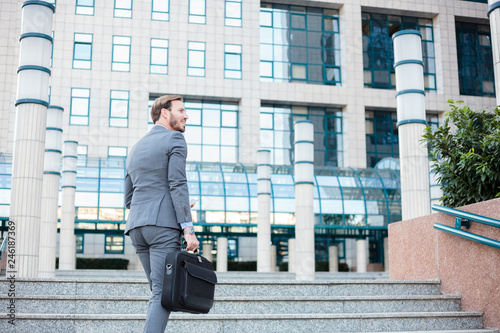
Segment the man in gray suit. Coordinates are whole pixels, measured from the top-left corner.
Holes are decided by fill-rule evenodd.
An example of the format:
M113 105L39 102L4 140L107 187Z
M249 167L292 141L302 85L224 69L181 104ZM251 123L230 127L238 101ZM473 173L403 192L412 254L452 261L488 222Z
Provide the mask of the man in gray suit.
M188 117L181 96L167 95L156 99L151 108L151 117L155 125L131 150L126 162L125 195L125 206L130 209L125 231L130 238L147 276L152 292L149 302L144 332L158 333L165 331L170 312L161 306L161 295L164 263L167 252L181 250L181 233L183 232L188 251L195 251L199 244L194 232L190 208L186 171L187 146L183 135Z

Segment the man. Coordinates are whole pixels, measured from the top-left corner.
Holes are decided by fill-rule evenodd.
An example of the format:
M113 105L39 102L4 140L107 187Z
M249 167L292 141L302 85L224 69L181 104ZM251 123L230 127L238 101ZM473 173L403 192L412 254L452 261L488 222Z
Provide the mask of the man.
M130 210L124 234L129 235L145 271L152 291L148 306L146 322L144 332L156 333L165 331L170 312L161 306L161 295L164 263L167 252L181 250L181 232L183 232L188 251L195 251L199 244L194 232L190 209L188 188L186 176L186 168L187 146L183 135L188 117L181 96L165 95L156 99L151 108L151 117L155 125L132 149L127 159L125 185L125 204Z

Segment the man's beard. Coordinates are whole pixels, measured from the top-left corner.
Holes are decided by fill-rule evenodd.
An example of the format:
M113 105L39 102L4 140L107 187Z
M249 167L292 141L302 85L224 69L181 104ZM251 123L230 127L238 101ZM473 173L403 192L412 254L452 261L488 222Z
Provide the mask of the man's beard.
M171 128L175 131L178 131L182 133L185 131L185 126L182 126L182 124L180 120L170 119L169 124Z

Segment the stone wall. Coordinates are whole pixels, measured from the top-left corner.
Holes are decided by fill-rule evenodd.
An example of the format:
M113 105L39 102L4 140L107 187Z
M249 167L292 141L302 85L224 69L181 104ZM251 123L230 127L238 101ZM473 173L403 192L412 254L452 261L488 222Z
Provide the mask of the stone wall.
M462 294L462 310L484 312L484 327L500 328L500 262L500 249L495 248L462 238L433 228L434 222L453 227L455 223L455 217L441 213L437 213L419 218L394 223L389 225L389 246L390 280L441 280L441 291L446 294ZM460 210L500 220L500 198L462 207ZM470 230L462 229L472 233L500 241L500 228L484 225L473 221Z

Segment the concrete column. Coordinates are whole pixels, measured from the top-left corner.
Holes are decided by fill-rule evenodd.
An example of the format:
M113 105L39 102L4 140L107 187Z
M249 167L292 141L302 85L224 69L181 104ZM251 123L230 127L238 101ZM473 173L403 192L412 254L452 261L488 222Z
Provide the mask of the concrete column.
M22 7L22 14L18 76L18 82L16 106L16 115L13 154L10 208L10 220L14 222L15 252L15 267L8 267L9 271L16 271L16 277L38 277L39 246L44 157L46 117L48 102L48 92L50 72L50 60L52 45L52 17L55 9L53 5L43 2L26 1Z
M277 270L277 262L276 249L276 245L271 245L270 248L269 259L270 257L270 268L269 272L276 272Z
M313 199L314 169L314 130L313 121L301 120L295 122L294 126L295 146L294 144L295 154L294 168L295 188L295 208L296 223L295 227L296 243L296 280L314 280L315 276L315 249L314 226Z
M271 173L270 156L270 150L259 150L258 153L257 179L258 187L257 194L258 198L257 251L257 272L273 272L271 262L271 238L270 215L271 181L270 180Z
M55 275L55 266L57 237L58 205L59 188L62 148L62 136L63 108L56 106L49 106L47 113L47 121L44 164L43 187L40 231L39 270L39 277L44 278L53 278Z
M296 259L296 241L294 238L290 238L288 241L288 260L289 258L288 267L288 272L294 272L296 271L295 267Z
M217 267L216 271L219 272L227 272L227 266L228 258L227 260L228 252L228 239L225 237L221 237L217 238Z
M59 270L72 270L76 269L76 240L74 232L75 210L76 171L77 159L77 141L65 141L64 144L63 169L62 174L62 211L60 233Z
M488 0L488 13L490 25L491 39L492 50L493 54L494 72L495 82L496 104L500 106L500 1L496 0Z
M402 210L402 219L407 220L426 215L431 213L430 203L429 170L428 153L426 144L421 141L426 125L425 100L424 80L420 32L415 30L403 30L393 34L394 46L394 59L395 63L397 110L399 138Z
M367 243L366 239L359 239L357 240L356 241L356 260L357 272L360 273L366 273L367 271L367 251L366 247Z
M211 244L206 243L202 243L202 253L204 257L208 260L212 262L213 261L213 257L212 253L213 245Z
M329 247L329 271L332 272L338 272L338 247L334 245L333 245Z
M387 272L389 272L389 241L388 237L384 237L383 241L384 247L384 270Z

